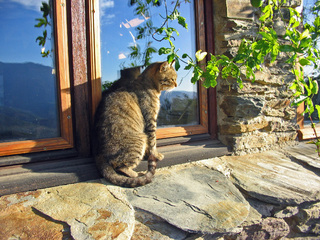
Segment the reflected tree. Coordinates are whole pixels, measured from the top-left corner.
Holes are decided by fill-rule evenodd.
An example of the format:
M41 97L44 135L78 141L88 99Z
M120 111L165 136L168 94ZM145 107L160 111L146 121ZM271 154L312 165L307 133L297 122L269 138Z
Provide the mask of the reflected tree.
M50 40L50 38L48 38L48 33L47 28L48 26L51 27L51 18L52 20L51 13L51 6L50 1L46 2L42 2L42 7L41 5L40 10L42 13L42 17L40 18L36 18L37 24L33 26L37 27L35 28L39 28L43 29L42 36L38 36L36 39L36 43L37 41L40 47L41 45L41 53L42 57L48 57L52 51L53 50L46 50L47 39L48 40Z

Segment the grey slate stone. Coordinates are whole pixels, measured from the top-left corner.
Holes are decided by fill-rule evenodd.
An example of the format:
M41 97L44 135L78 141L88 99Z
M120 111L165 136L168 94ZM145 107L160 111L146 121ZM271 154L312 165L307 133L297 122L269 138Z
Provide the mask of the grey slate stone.
M139 188L126 190L127 196L130 203L134 206L157 215L171 224L185 231L211 234L217 232L230 231L242 223L248 217L250 206L236 187L220 172L199 166L187 166L189 167L177 166L159 171L151 184Z
M319 171L318 173L320 173L320 157L318 155L316 151L316 145L312 144L305 144L301 143L294 147L286 148L285 151L287 155L292 157L298 161L306 164L313 167L318 169Z
M278 205L297 205L306 202L320 200L320 177L316 174L297 163L292 161L289 157L282 153L274 151L269 151L263 153L238 156L222 157L221 159L227 162L231 170L232 168L231 179L234 184L248 193L248 195L261 201Z

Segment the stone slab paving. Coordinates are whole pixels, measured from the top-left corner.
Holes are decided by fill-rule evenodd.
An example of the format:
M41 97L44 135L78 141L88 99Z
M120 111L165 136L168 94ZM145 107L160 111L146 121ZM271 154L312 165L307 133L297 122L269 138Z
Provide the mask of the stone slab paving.
M285 154L302 163L304 163L312 167L319 169L318 174L319 176L320 174L320 157L319 157L317 152L316 151L316 146L313 144L309 144L301 143L297 145L297 146L285 148Z
M237 156L221 157L222 160L226 162L231 170L231 179L235 185L246 192L252 197L260 200L266 202L281 205L297 205L305 202L316 201L320 200L320 177L315 173L305 168L299 164L293 161L283 153L274 151L268 151L268 152L243 156Z
M121 192L113 189L112 194L104 184L88 182L61 186L22 194L16 194L5 196L0 198L0 239L74 239L78 240L103 239L115 239L119 240L131 238L134 228L135 221L134 210L124 197L121 196Z
M152 213L160 217L175 226L186 231L190 232L211 233L229 231L242 223L247 217L249 213L250 205L235 186L221 173L207 168L189 164L172 167L165 170L160 170L152 183L139 188L126 190L127 196L130 203L134 206Z
M227 156L159 169L157 170L154 180L151 184L134 189L126 189L112 185L103 180L80 183L9 195L0 197L0 239L52 239L75 240L90 239L142 240L146 239L165 240L172 239L176 240L231 239L235 240L250 239L256 240L267 239L320 239L320 174L313 146L303 144L296 147L243 156Z

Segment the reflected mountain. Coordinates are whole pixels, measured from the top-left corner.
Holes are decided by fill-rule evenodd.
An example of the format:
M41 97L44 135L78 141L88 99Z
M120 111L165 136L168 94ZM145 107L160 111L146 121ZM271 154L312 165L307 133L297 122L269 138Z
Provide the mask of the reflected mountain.
M198 103L197 92L181 91L173 91L167 92L162 92L160 99L160 110L157 123L159 127L178 126L193 125L199 123L198 116Z
M26 140L56 137L60 135L59 124L56 83L56 79L51 67L29 62L27 63L6 63L0 62L0 142L7 141Z

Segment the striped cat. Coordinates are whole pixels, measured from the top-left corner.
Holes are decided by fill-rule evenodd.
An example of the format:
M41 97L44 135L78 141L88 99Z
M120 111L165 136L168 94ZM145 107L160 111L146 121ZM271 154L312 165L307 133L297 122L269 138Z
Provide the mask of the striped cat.
M171 89L177 86L176 80L177 75L172 65L165 62L158 62L150 65L135 79L122 79L118 80L115 86L105 92L96 113L95 120L94 149L95 161L100 171L105 178L114 184L126 187L135 187L144 185L151 182L156 169L156 161L163 160L163 155L157 151L156 144L156 136L157 118L160 105L160 97L161 91ZM148 172L144 175L140 176L133 170L144 158L148 158Z

